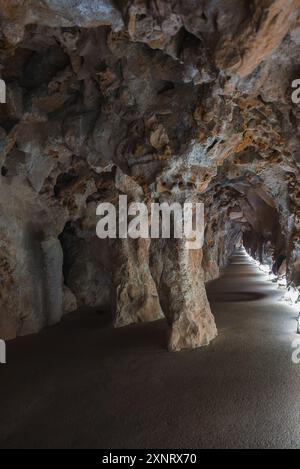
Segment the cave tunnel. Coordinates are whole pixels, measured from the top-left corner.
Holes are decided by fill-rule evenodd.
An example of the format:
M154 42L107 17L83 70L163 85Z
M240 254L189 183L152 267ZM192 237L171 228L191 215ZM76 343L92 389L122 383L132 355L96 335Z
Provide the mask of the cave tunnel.
M300 63L300 1L292 0L283 8L280 0L139 1L85 0L30 0L0 1L0 448L86 448L109 449L300 448L299 390L300 378ZM183 207L185 203L203 207L201 244L193 250L186 236L175 236L176 218L171 208L170 221L171 236L135 235L144 220L150 230L155 221L148 209L153 206ZM133 231L133 212L126 211L126 229L120 210L112 223L113 235L98 236L99 215L118 208L126 195L126 202L146 209Z

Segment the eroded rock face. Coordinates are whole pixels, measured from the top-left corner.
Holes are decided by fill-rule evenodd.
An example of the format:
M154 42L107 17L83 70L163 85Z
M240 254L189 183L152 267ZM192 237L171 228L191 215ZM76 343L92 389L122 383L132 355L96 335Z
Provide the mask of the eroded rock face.
M166 317L170 326L169 349L177 350L208 344L216 335L216 326L205 294L205 282L217 278L235 248L243 243L252 256L270 264L275 274L286 274L289 284L300 286L299 133L300 106L292 101L292 81L299 77L300 1L267 0L250 2L241 0L180 1L40 0L0 0L0 76L7 83L7 103L0 106L0 337L6 338L37 331L60 320L63 314L82 306L111 310L117 326ZM99 202L117 202L119 195L127 195L129 202L181 202L191 199L205 204L205 237L203 250L188 251L183 240L100 240L96 238L96 207Z

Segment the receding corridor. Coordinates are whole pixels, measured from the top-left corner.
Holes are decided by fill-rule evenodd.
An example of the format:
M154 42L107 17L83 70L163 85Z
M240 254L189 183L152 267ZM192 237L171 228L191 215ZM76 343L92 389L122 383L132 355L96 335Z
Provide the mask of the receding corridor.
M0 447L50 447L144 448L259 447L300 448L300 366L292 363L292 342L296 337L296 309L279 300L283 293L259 271L244 253L237 253L221 278L208 284L208 295L218 328L218 337L206 348L173 354L165 350L166 325L164 321L115 329L108 328L104 317L94 313L71 316L60 324L35 335L23 337L8 343L7 364L0 367Z

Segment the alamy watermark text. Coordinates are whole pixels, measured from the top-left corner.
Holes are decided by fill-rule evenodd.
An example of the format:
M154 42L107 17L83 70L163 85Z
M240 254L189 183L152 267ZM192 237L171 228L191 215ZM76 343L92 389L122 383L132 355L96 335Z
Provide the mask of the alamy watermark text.
M129 237L134 239L141 238L184 238L186 249L198 249L202 248L204 240L204 204L187 202L182 205L179 203L151 203L150 214L146 203L132 202L128 207L126 194L119 196L118 217L115 206L110 203L100 203L97 207L96 214L101 217L97 224L96 231L97 235L100 239L111 238L125 238Z

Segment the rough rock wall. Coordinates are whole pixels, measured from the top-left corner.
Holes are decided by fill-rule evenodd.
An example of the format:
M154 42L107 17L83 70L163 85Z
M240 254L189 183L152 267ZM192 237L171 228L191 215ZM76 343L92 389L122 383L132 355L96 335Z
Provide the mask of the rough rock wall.
M82 0L0 0L0 75L7 85L7 103L0 106L0 337L7 338L36 331L59 320L63 314L83 305L113 310L116 325L156 319L165 314L170 325L169 347L175 350L207 344L217 333L206 296L204 282L216 278L241 240L252 255L272 263L274 271L286 269L289 282L300 286L299 135L300 107L291 100L293 78L299 78L300 0L163 0L138 1ZM180 201L190 198L205 204L205 242L202 250L189 254L180 243L173 241L98 240L95 235L97 203L104 201L116 203L119 194L127 194L130 201Z

